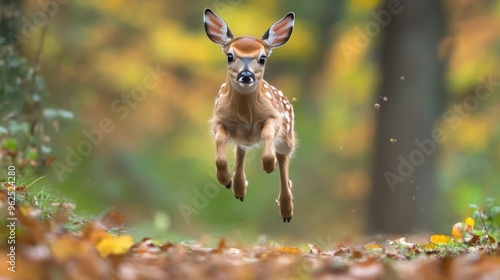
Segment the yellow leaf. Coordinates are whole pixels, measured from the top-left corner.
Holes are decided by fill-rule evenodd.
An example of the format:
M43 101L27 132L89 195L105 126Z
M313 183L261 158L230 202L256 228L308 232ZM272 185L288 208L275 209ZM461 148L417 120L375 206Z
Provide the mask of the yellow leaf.
M471 225L469 226L474 227L475 223L474 219L470 217L467 217L465 220L465 224L467 225Z
M380 244L374 243L370 243L372 244L368 244L364 246L365 250L378 250L383 249L382 246L378 245Z
M427 252L428 251L432 251L436 250L436 245L434 243L430 242L426 243L422 245L421 244L421 249Z
M444 245L450 243L451 240L451 236L443 235L432 235L430 238L430 242L435 243L433 244Z
M129 235L123 235L116 237L110 235L104 238L98 243L96 247L103 258L111 254L118 255L126 253L132 247L134 243L133 238Z
M457 223L453 225L452 230L452 237L456 240L462 242L463 240L463 227L462 223Z
M473 218L469 217L468 216L465 220L465 231L470 232L468 233L472 233L472 229L474 228L475 222Z

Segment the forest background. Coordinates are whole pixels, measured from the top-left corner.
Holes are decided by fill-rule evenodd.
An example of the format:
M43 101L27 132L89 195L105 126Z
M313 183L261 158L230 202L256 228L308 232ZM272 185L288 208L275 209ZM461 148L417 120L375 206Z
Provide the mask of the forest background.
M3 166L14 165L25 172L25 180L46 176L36 183L77 203L79 211L95 216L112 206L129 217L130 233L138 238L145 236L176 240L223 235L254 241L264 236L274 239L315 240L319 243L367 233L448 232L451 223L469 215L468 203L482 204L489 197L500 198L500 124L500 75L498 67L500 48L500 1L434 1L378 0L252 1L233 0L201 1L118 1L5 1L2 11L0 68L3 72L0 135ZM279 88L291 99L296 112L296 129L300 143L292 162L290 172L294 187L295 214L291 224L282 224L275 201L278 193L278 176L265 174L261 168L260 149L252 150L247 159L248 195L243 204L215 180L215 146L207 128L215 96L225 77L225 56L203 33L202 10L209 6L226 21L235 35L261 36L270 25L290 11L296 14L295 28L289 43L273 52L267 65L266 80ZM7 25L5 18L20 18L18 26ZM21 14L11 13L11 5L21 7Z

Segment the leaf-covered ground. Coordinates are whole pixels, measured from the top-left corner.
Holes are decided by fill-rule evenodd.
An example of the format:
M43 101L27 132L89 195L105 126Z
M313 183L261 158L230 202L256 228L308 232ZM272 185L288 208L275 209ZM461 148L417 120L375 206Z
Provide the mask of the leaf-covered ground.
M437 279L500 279L500 248L486 228L474 225L474 219L468 217L464 223L457 223L450 229L451 235L434 235L429 237L429 241L416 244L408 242L403 238L359 245L343 243L333 244L328 248L321 248L314 244L306 244L293 247L270 243L247 245L221 238L216 246L206 246L194 242L186 243L162 242L145 238L140 241L135 241L121 230L125 218L112 210L92 221L83 221L74 217L74 205L68 202L32 203L22 187L17 188L18 202L9 209L8 184L0 193L0 208L6 221L12 211L16 224L14 232L2 228L0 260L0 279L238 279ZM15 239L14 250L5 241L13 234ZM13 252L15 263L10 262ZM480 212L482 223L485 214Z

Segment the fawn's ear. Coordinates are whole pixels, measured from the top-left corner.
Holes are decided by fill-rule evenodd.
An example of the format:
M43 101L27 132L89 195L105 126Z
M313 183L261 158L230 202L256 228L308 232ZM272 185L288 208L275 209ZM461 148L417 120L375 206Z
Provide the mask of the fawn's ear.
M265 33L262 37L262 39L266 45L270 48L276 48L281 46L286 43L289 39L293 30L295 14L291 12L289 14L272 25Z
M225 22L211 10L207 7L204 12L204 23L205 31L207 35L212 41L221 46L225 46L233 39L233 35Z

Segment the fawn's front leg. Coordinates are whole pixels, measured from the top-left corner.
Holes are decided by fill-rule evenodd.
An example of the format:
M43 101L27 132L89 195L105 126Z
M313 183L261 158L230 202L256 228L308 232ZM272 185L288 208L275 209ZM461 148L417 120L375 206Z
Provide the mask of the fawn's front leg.
M293 203L292 198L293 200L291 188L292 188L292 183L289 179L289 155L279 154L279 152L276 156L278 161L280 174L280 190L278 200L281 214L285 223L289 223L293 215Z
M276 164L275 139L276 130L272 121L268 120L264 125L261 134L261 138L263 142L263 152L262 156L263 168L267 173L271 173L274 171Z
M236 198L243 202L244 198L246 194L247 183L244 171L244 161L246 152L244 148L238 145L235 151L235 161L233 177L233 192Z
M218 125L215 129L216 154L216 160L215 162L217 170L217 178L220 183L225 186L229 189L231 186L231 181L230 174L228 169L228 165L227 158L225 151L227 143L227 139L228 137L226 129L222 125Z

